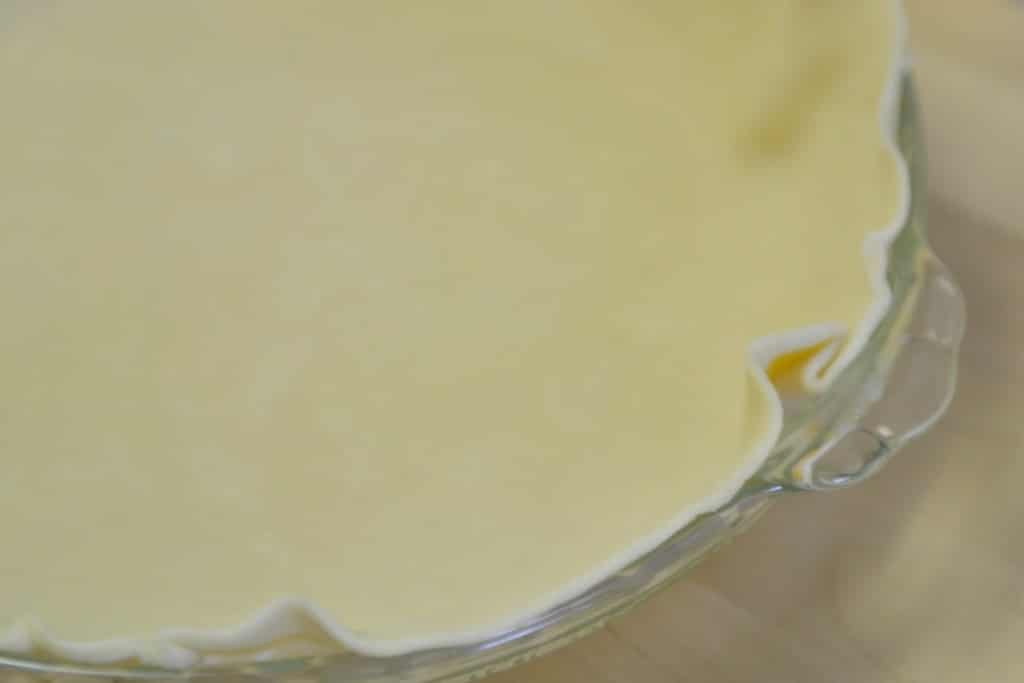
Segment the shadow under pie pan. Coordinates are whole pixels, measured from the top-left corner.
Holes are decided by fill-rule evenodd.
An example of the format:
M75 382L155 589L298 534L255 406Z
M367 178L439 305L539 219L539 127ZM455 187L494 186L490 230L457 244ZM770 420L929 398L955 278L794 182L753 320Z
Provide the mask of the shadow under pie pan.
M801 492L822 492L852 486L877 472L901 446L929 428L945 410L954 391L957 353L964 327L964 304L954 280L928 247L924 232L923 162L911 81L903 80L899 101L898 144L910 168L910 213L891 249L887 274L893 303L859 354L822 394L786 397L784 430L776 447L757 472L727 504L694 520L652 551L581 594L493 638L467 645L420 651L396 657L376 658L350 653L181 671L59 664L0 654L0 680L38 677L50 680L112 679L147 680L403 683L473 681L560 647L587 634L668 585L720 545L753 523L778 496Z

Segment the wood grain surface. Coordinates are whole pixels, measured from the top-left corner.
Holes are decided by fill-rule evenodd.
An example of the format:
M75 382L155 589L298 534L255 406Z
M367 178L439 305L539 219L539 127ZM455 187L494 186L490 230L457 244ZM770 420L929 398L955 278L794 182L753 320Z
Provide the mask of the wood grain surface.
M956 274L968 300L970 327L963 351L959 392L948 416L933 432L901 453L878 478L844 493L793 498L778 504L754 529L711 558L686 579L590 639L493 679L494 683L765 683L1024 682L1024 277L1024 7L1006 0L909 0L913 40L930 152L932 242Z

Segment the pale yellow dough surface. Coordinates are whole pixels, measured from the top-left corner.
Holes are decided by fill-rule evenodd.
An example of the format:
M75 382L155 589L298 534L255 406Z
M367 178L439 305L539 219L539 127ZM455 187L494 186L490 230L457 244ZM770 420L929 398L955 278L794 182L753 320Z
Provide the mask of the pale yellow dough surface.
M854 329L874 301L862 243L894 220L901 203L900 164L886 144L880 111L896 60L897 23L889 0L795 0L304 2L70 0L29 5L0 23L0 628L32 618L67 642L153 637L165 628L230 629L281 597L307 599L365 642L390 642L484 629L532 609L732 484L766 430L772 398L749 381L749 346L758 337L831 321Z

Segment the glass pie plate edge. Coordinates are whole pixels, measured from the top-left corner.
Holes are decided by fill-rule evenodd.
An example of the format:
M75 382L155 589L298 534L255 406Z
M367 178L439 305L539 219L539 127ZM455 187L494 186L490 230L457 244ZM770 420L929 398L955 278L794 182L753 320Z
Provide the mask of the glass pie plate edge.
M590 633L666 586L710 553L751 525L779 495L801 492L820 492L852 486L876 473L901 446L923 433L944 413L955 388L958 349L965 326L964 301L951 275L928 247L925 236L925 201L923 155L913 88L908 77L901 86L897 142L910 170L911 185L908 221L891 247L887 278L893 297L892 305L860 353L823 394L788 398L782 437L760 469L727 504L694 520L645 556L586 591L495 638L470 645L422 651L396 657L375 658L349 653L320 657L295 658L190 671L67 665L0 655L0 681L51 680L55 681L114 680L314 683L468 683L559 648Z

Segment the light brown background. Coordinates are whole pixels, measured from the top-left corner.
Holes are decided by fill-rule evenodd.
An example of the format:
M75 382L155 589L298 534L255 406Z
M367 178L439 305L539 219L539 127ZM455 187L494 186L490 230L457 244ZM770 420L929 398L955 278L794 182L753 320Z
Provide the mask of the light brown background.
M1003 0L908 0L931 162L932 197L931 230L933 245L956 273L968 299L970 326L963 353L960 391L945 422L902 453L877 479L848 492L790 499L778 504L753 530L715 555L689 577L609 628L565 650L493 679L495 683L753 683L1024 682L1024 4Z

